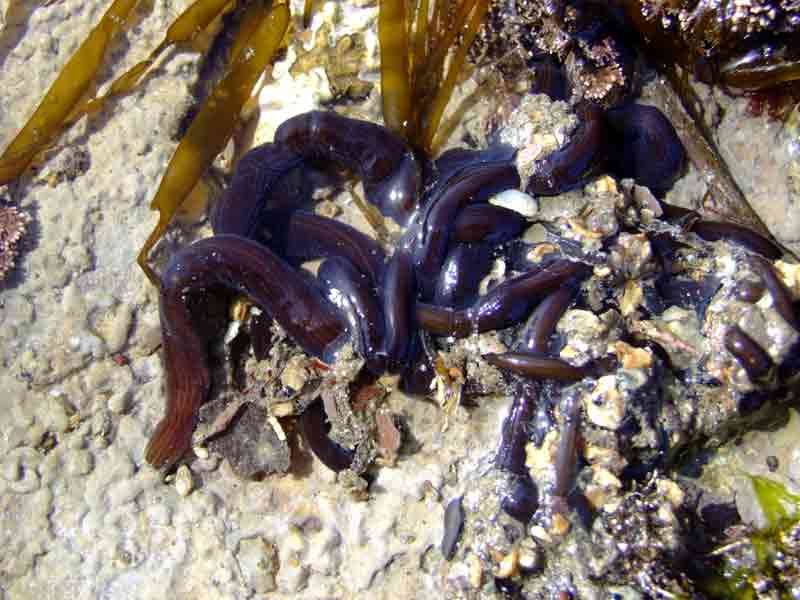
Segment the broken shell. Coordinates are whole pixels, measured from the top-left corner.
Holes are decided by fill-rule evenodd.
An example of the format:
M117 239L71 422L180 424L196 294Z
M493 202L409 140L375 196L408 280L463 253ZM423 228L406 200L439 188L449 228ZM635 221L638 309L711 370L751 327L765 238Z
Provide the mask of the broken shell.
M614 352L617 358L625 369L630 369L643 368L647 369L651 367L653 363L653 355L650 349L634 347L622 341L617 341L610 346L610 351Z
M181 465L178 469L175 476L175 488L179 495L186 497L193 490L193 479L189 468L185 465Z
M502 579L507 579L519 574L519 558L520 554L518 549L515 549L503 558L500 562L495 571L495 576Z
M561 537L565 536L571 529L571 524L569 520L560 513L555 513L552 518L552 526L551 524L550 532L555 535Z
M597 426L612 430L616 430L621 426L625 412L625 404L623 396L616 388L616 377L612 375L606 375L599 378L595 387L585 402L586 413L590 422Z
M494 205L512 210L527 218L533 218L537 213L539 208L538 203L535 198L528 194L518 190L512 189L500 193L492 197L489 202Z
M541 554L537 548L523 548L519 552L518 564L521 571L525 573L530 573L538 570L541 566Z
M483 567L479 557L474 554L469 554L466 559L468 570L468 577L469 583L472 588L477 589L481 587L483 576Z

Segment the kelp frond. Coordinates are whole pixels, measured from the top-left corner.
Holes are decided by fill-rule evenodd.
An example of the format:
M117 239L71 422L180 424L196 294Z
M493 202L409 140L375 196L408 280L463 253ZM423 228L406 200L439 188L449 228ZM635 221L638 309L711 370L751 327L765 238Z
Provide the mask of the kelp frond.
M489 0L433 0L432 7L429 0L417 0L408 7L405 0L380 0L378 30L381 54L381 73L383 112L386 125L403 136L415 147L428 153L433 150L434 140L443 115L465 63L467 52L475 38L489 8Z
M111 41L131 16L140 0L115 0L97 25L63 68L32 116L0 158L0 185L13 181L22 174L38 154L50 146L65 129L73 124L86 114L98 111L112 98L129 93L138 85L160 55L172 45L190 42L205 29L231 4L231 0L198 0L189 6L171 25L162 41L145 60L140 62L114 81L104 95L87 100L83 99L96 78Z
M159 211L159 220L138 255L137 262L154 285L158 286L158 277L147 263L148 254L166 231L173 217L205 171L224 148L236 129L243 107L250 97L257 82L282 44L288 27L290 15L287 4L280 4L270 8L265 3L255 2L247 11L233 46L234 51L229 72L215 87L210 96L195 117L172 157L150 208Z

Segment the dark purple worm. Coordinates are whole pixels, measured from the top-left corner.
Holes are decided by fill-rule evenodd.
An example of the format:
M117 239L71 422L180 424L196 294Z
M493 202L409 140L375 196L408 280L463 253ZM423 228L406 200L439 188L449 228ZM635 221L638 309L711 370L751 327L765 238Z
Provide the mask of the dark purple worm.
M750 304L754 304L760 300L766 290L766 286L760 278L758 281L750 280L744 280L737 282L734 288L734 293L737 299Z
M756 342L751 337L745 333L736 325L728 329L724 337L724 343L725 347L737 360L747 373L752 380L758 379L768 374L773 366L773 361L767 352Z
M483 356L488 362L497 367L531 379L551 379L561 381L577 381L595 373L595 369L586 366L576 367L559 358L542 356L528 352L506 352L508 353L497 354L491 353Z
M346 330L335 309L297 271L259 243L239 236L221 235L201 240L183 249L172 257L162 278L160 293L160 313L167 379L167 400L166 415L158 425L147 447L146 458L149 463L158 468L174 463L189 448L196 409L206 400L210 379L206 343L198 333L199 326L193 319L186 300L193 294L221 287L246 296L278 322L303 350L332 363L335 352L344 340Z
M782 250L771 241L763 236L748 228L730 223L701 220L697 220L692 225L690 230L706 241L714 241L723 240L733 242L762 255L772 260L780 258L783 254Z
M482 202L501 191L518 187L520 182L518 174L509 157L513 158L513 153L505 152L482 153L479 162L457 169L442 182L437 182L434 190L428 197L423 209L419 224L420 230L415 227L407 234L411 238L403 242L414 248L414 263L419 288L424 299L432 296L436 280L446 255L453 223L462 209L471 204ZM491 162L484 159L487 155L491 157Z
M393 371L402 367L401 363L406 359L412 335L413 308L416 291L416 282L412 259L410 254L401 249L397 249L390 260L386 269L383 287L383 305L385 324L384 344L383 349L388 361L388 368Z
M268 245L278 254L288 259L305 261L323 258L339 257L345 259L362 272L369 276L375 286L382 280L385 256L381 247L376 241L351 226L334 219L323 217L307 211L295 211L288 214L268 214L267 218L272 217L272 222L267 225L272 237Z
M538 398L538 384L531 381L518 381L513 399L508 415L502 424L501 439L495 459L495 465L499 468L520 475L528 475L525 464L526 456L525 447L529 440L528 424L533 417L535 405Z
M785 321L797 331L800 332L800 320L797 315L794 308L792 295L789 289L786 287L770 262L759 257L754 257L755 264L763 281L771 295L775 309Z
M279 126L274 137L275 141L308 159L316 159L335 162L355 172L363 182L367 199L378 207L382 212L404 226L416 208L421 181L420 173L412 151L402 139L384 127L377 124L349 118L327 111L313 111L290 118Z
M501 500L501 506L508 515L524 523L528 522L538 507L538 492L525 466L526 455L525 448L529 440L528 424L530 423L538 396L537 383L526 381L517 382L515 394L508 415L503 423L500 443L495 459L496 467L520 476L512 483L511 491Z
M555 480L551 495L556 497L565 498L572 489L577 458L578 436L580 420L580 411L581 403L574 395L567 398L563 407L564 425L556 452L554 464L555 470Z
M432 186L426 190L425 194L427 198L439 196L449 184L452 178L464 173L470 169L479 165L502 164L513 162L517 150L510 146L501 144L482 150L474 150L463 148L452 148L442 153L433 163L433 172L430 178L435 178Z
M314 455L326 466L335 472L339 472L349 468L353 461L354 451L346 448L333 441L327 434L330 428L326 420L326 415L322 401L317 399L305 409L301 417L304 437Z
M250 319L250 336L254 357L259 361L266 359L269 355L269 351L272 345L272 334L271 330L272 318L268 315L264 313L253 314Z
M211 220L215 234L230 234L254 238L261 223L260 215L267 205L267 197L276 195L276 189L280 189L282 181L287 173L302 164L302 156L279 145L268 143L253 149L244 155L238 163L230 186L220 201L215 205Z
M605 116L614 149L608 156L609 166L614 174L622 178L632 177L638 184L648 187L656 193L666 191L680 174L686 162L686 154L674 128L668 119L655 107L638 104L631 104L606 111Z
M518 322L539 302L548 294L570 280L583 278L591 274L592 268L582 263L561 259L550 264L507 280L500 284L478 299L472 307L458 310L417 302L416 313L417 321L421 327L437 335L464 337L477 333L506 328Z
M325 259L316 275L328 292L328 299L341 310L350 325L355 348L366 361L366 367L372 372L379 375L384 372L386 365L385 357L382 353L384 318L372 280L358 269L348 260L338 257Z
M441 306L460 308L474 301L478 293L480 282L490 272L493 262L493 249L490 244L480 243L452 245L445 260L437 282L434 294L434 303Z
M403 373L400 383L401 390L407 394L425 396L431 391L431 384L435 375L435 368L425 348L421 337L421 333L418 331L413 335L407 355L407 365Z
M510 492L501 499L501 507L508 515L524 524L529 522L538 508L539 504L538 490L530 475L525 474L517 477L513 483Z
M526 189L528 193L536 195L556 195L579 186L591 177L599 173L602 162L605 128L602 116L604 111L597 105L592 103L585 103L578 107L577 112L580 123L567 144L562 148L551 153L544 158L536 161Z
M576 286L566 284L547 296L534 310L520 333L517 346L519 350L542 355L547 354L550 338L555 330L557 324L578 292Z
M491 204L476 204L465 207L458 215L452 230L451 242L484 242L492 244L500 244L508 241L518 236L526 227L528 223L524 216L513 210Z

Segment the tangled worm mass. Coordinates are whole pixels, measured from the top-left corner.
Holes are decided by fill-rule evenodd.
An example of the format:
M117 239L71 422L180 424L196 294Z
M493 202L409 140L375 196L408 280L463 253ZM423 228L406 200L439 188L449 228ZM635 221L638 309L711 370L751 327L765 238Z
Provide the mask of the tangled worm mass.
M274 141L254 149L241 159L229 188L212 215L213 236L191 244L172 256L161 280L160 309L166 374L167 410L147 446L146 461L158 468L172 465L189 449L198 408L207 398L211 382L207 338L195 299L209 295L246 296L285 331L304 352L332 364L343 345L350 342L371 374L399 373L401 389L411 394L427 394L435 372L426 348L426 336L464 337L523 324L510 351L484 355L485 360L508 374L516 389L510 413L505 422L495 462L497 467L520 477L502 506L514 519L528 520L537 506L537 492L524 466L526 442L541 380L557 386L613 372L616 360L606 356L578 367L557 356L553 333L560 318L570 306L584 306L585 284L599 264L587 255L551 252L535 263L519 258L520 235L528 224L521 214L488 202L499 192L521 188L513 147L497 146L484 150L451 149L433 161L417 156L403 140L380 125L318 110L291 118L278 127ZM577 109L582 121L569 143L537 162L524 190L533 195L555 195L584 184L601 171L629 177L655 190L667 189L683 168L684 152L668 120L656 109L633 104L607 111L589 103ZM351 171L363 182L367 201L404 228L389 257L375 240L345 223L301 209L318 169L333 166ZM782 253L770 240L738 226L708 221L665 205L663 214L706 240L726 239L751 251L762 280L742 287L741 296L752 303L768 292L789 325L798 328L797 309L770 262ZM324 464L337 471L348 467L353 453L327 438L323 410L318 402L302 415L309 445ZM776 370L768 353L742 331L731 326L724 345L752 378L761 380ZM579 405L574 400L562 409L565 431L556 457L558 478L551 493L556 498L566 495L575 459ZM498 255L504 255L516 273L480 294L478 288ZM669 277L669 257L679 243L660 233L649 239ZM697 283L677 282L664 293L702 294ZM300 268L304 261L323 259L315 278ZM252 320L251 328L270 328L270 318Z

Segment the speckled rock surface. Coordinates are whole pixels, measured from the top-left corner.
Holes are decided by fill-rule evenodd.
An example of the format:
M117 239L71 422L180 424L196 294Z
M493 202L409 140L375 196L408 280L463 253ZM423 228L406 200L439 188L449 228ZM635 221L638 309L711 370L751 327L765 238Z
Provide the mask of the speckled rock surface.
M177 50L150 75L142 87L93 119L69 130L42 168L0 191L32 214L33 222L18 265L0 292L0 523L0 599L99 598L251 598L268 593L275 598L389 598L426 596L435 588L445 498L442 494L450 466L466 453L492 448L505 402L498 401L469 415L462 408L443 435L441 413L432 405L419 405L407 418L423 450L379 472L368 503L354 501L332 474L306 454L304 473L245 483L219 458L196 459L191 465L191 478L166 483L142 459L146 441L164 406L156 293L135 264L134 257L157 217L147 208L174 147L178 121L191 100L190 88L197 74L198 55ZM25 10L2 35L0 147L8 143L64 64L101 16L108 2L67 1ZM312 108L328 93L324 72L290 77L291 56L274 71L285 92L264 94L264 107L270 118L261 120L257 139L268 139L285 117ZM146 55L187 2L158 1L142 13L114 49L100 80L106 83ZM332 2L319 9L329 19L337 7ZM168 249L181 241L179 230L165 243ZM403 410L409 400L397 398L396 410ZM368 38L374 67L375 36ZM356 11L366 20L375 8Z

